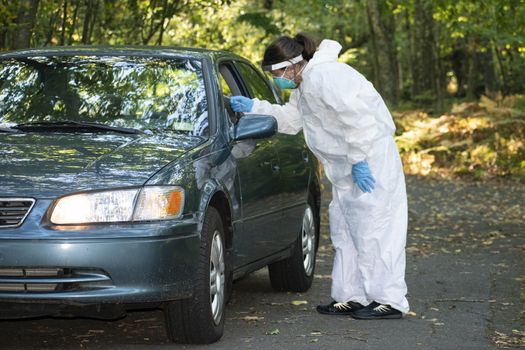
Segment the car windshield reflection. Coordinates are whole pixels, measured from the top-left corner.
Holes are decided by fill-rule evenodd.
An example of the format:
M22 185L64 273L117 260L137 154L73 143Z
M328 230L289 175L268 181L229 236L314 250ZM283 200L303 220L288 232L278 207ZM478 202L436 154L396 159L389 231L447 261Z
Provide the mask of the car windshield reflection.
M0 124L8 125L33 124L31 125L59 124L66 120L71 123L104 125L118 130L133 129L145 132L169 131L199 136L208 136L208 120L207 105L201 61L189 59L164 59L135 57L91 56L59 57L43 57L13 58L0 61Z

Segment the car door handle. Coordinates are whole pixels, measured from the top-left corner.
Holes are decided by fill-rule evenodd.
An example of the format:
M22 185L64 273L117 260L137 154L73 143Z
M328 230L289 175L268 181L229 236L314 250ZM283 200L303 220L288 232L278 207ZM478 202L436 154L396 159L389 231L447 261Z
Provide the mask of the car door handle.
M309 155L307 151L303 151L302 153L302 157L304 162L307 163L309 162Z
M272 171L276 172L280 171L280 167L277 163L266 161L264 161L260 163L259 166L264 168L265 167L271 167Z

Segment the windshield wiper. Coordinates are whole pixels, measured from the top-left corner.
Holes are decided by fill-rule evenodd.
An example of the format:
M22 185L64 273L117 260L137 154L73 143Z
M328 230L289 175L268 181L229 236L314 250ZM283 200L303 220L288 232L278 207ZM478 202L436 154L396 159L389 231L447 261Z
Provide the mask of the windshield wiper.
M39 122L21 123L11 128L23 131L47 131L51 132L64 130L65 131L80 131L89 132L102 130L128 134L136 134L143 133L141 130L130 128L115 127L103 124L91 122L83 122L67 121L48 122Z
M0 132L9 133L19 133L20 131L9 127L1 126L0 127Z

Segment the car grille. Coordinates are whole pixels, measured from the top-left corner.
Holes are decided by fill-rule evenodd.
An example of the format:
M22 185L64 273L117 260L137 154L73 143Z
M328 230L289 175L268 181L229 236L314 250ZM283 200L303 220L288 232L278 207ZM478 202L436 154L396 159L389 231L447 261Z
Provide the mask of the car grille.
M113 286L110 278L104 271L91 269L45 268L0 268L0 293L4 292L21 293L40 293L82 291L106 288Z
M0 228L12 227L16 227L21 225L26 217L33 206L35 202L35 200L31 198L0 198Z

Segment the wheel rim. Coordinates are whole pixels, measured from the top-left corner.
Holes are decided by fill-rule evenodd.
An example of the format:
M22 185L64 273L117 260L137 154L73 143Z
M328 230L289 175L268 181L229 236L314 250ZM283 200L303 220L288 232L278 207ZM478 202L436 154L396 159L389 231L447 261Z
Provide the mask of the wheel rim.
M212 240L210 260L210 301L213 318L215 325L219 324L221 320L224 306L225 288L225 275L224 250L220 232L216 230L214 233Z
M303 257L304 269L307 276L309 276L312 274L314 267L315 251L316 235L315 222L313 212L309 205L305 210L303 218L302 229L302 245Z

